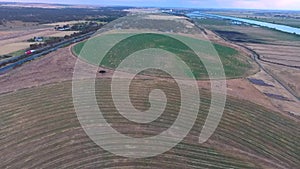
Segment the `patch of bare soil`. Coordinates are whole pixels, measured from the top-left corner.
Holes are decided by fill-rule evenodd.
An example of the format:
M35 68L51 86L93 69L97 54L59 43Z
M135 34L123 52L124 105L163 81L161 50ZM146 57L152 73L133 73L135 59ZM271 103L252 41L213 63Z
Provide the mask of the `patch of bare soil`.
M227 85L227 94L241 100L247 100L275 111L281 111L273 105L270 101L267 96L266 96L258 90L246 79L231 79L233 80L228 80L226 81ZM199 87L206 90L210 90L210 85L211 85L209 81L198 81Z
M38 29L30 30L18 31L20 32L13 34L8 35L10 36L2 37L0 39L0 44L1 46L7 44L19 42L23 42L36 36L47 36L53 34L58 33L58 32L51 28L47 28L45 29Z
M180 16L166 15L148 15L143 18L149 19L164 20L173 20L184 19L188 19L185 17Z
M262 80L268 84L273 85L271 86L267 86L253 85L262 93L264 93L270 95L274 95L283 97L288 99L289 101L273 97L268 97L268 98L275 107L283 112L284 112L298 116L300 116L300 111L299 113L300 107L300 102L284 88L280 84L264 71L262 71L257 74L250 77L253 78ZM292 79L294 78L293 76Z
M10 36L14 34L18 33L18 31L0 31L0 40L4 38L2 37L6 37L10 35Z
M270 64L265 64L265 68L271 73L275 76L283 83L293 91L294 91L297 96L300 97L300 69L292 68L288 68L283 66Z
M0 83L1 93L6 92L13 91L24 88L28 88L45 84L67 80L71 80L72 76L73 68L76 60L71 54L68 48L63 48L49 54L41 58L28 63L21 66L3 75L0 75Z
M18 51L19 50L25 49L29 47L31 43L32 44L34 43L26 42L15 42L17 43L12 43L5 45L1 46L0 49L0 55L3 55Z

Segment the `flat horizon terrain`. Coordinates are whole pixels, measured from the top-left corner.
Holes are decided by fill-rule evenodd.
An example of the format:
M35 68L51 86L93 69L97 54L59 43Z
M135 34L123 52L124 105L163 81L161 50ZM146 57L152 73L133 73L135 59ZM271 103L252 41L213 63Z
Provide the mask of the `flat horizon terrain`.
M154 168L171 169L211 169L298 169L300 164L300 135L299 66L300 36L281 32L263 27L214 18L192 18L185 15L197 9L173 9L122 7L110 7L29 3L0 3L0 58L10 60L9 54L14 59L28 50L29 41L36 36L42 36L51 41L46 50L34 41L37 50L31 55L24 55L24 60L39 54L35 59L18 65L20 60L2 64L0 68L6 68L17 63L15 68L0 73L0 168L99 168L130 169L139 168L150 169ZM232 16L289 25L297 28L300 12L287 11L200 9L201 12ZM182 138L176 146L154 157L142 158L128 158L116 155L96 143L100 140L115 150L126 151L131 156L152 153L165 148L166 137L170 143L177 143L177 138ZM151 142L130 141L126 138L143 139L152 138L163 133L165 138ZM120 140L114 139L116 135L105 130L108 126L127 137ZM72 27L73 31L58 31L53 28L68 25ZM206 136L213 132L212 136L204 143L199 142L204 130ZM87 129L104 129L105 131L90 134ZM103 115L101 123L97 123L99 113ZM192 128L185 137L180 137L190 127ZM224 106L223 115L217 108ZM149 123L138 121L138 119L147 119ZM142 149L137 149L144 144L149 147ZM79 113L79 109L85 114L83 118ZM102 111L93 115L95 109ZM186 125L195 120L194 125ZM222 76L222 67L226 76ZM82 35L87 37L79 40ZM88 120L87 124L81 120Z

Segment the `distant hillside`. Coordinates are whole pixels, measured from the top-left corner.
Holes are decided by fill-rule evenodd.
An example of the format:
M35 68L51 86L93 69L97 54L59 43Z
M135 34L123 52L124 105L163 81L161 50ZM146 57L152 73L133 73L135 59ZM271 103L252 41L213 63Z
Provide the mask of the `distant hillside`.
M5 7L21 7L38 8L53 8L57 9L68 8L96 8L101 6L82 5L76 5L60 4L56 4L40 3L28 3L12 2L0 2L0 6Z
M98 7L93 9L87 8L73 8L73 6L68 6L66 9L64 5L62 5L58 8L54 8L54 6L48 7L46 8L47 4L36 4L45 6L43 8L33 7L29 4L25 4L28 6L17 6L21 4L17 3L2 3L0 6L0 24L11 21L35 22L37 22L42 24L46 23L61 22L67 21L80 20L97 19L101 18L103 19L99 21L107 22L126 15L128 13L122 10L125 8L116 7L118 8L110 7ZM9 6L5 5L9 4Z

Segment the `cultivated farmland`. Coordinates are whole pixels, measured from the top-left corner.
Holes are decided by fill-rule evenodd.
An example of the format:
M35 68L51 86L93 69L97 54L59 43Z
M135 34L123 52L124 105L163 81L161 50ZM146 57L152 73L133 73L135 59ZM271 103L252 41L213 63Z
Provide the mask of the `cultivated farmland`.
M275 87L263 87L255 85L262 93L268 93L288 98L289 101L269 97L275 107L288 114L289 113L299 116L299 82L300 77L299 65L300 61L299 52L299 47L300 36L292 34L285 33L278 31L261 27L254 27L250 25L234 25L227 20L206 19L196 20L202 26L213 31L216 34L224 39L230 43L234 43L240 47L255 53L260 57L256 60L263 68L260 73L253 77L268 82L269 82Z
M235 78L242 77L249 74L249 70L253 67L252 62L241 53L232 48L217 44L210 44L210 42L183 36L168 34L153 34L155 33L141 34L115 33L117 34L106 34L97 36L88 42L86 47L84 48L86 41L74 46L73 50L76 55L80 55L81 50L84 49L83 56L81 58L92 64L96 64L99 62L99 58L104 57L103 61L99 64L101 66L114 69L128 56L136 51L148 48L159 48L174 53L190 67L196 79L207 79L208 77L205 67L202 62L192 49L187 46L178 40L175 40L169 37L184 38L201 47L201 52L204 53L202 59L215 59L219 56L223 64L225 72L227 78ZM110 49L112 40L118 39L123 40ZM174 67L170 69L180 69L179 63L165 64ZM101 53L106 56L99 57L99 53ZM98 48L98 52L94 51Z
M283 41L290 44L297 41L297 37L282 34L278 35L276 31L269 32L261 28L246 28L254 33L259 29L264 30L251 36L245 33L232 30L230 25L225 26L221 33L234 36L236 44L232 44L208 30L201 29L186 17L161 14L139 15L133 14L112 22L98 32L103 32L89 41L56 50L46 55L0 75L0 168L120 168L124 169L143 168L183 169L200 168L226 169L230 168L245 169L269 168L284 169L297 169L300 164L300 139L299 120L298 116L292 116L284 111L286 107L293 107L293 111L297 111L297 102L291 99L289 93L284 89L278 88L279 83L263 72L253 75L257 70L258 64L244 55L255 56L251 52L239 46L239 43L256 45L271 41L278 46ZM167 104L160 117L150 123L136 123L125 118L119 111L112 95L112 78L114 73L120 73L116 68L126 56L148 48L158 48L175 54L187 64L192 69L192 73L197 79L201 101L197 117L188 116L187 120L197 120L188 135L177 145L172 149L155 157L140 159L134 159L117 156L105 150L96 144L86 133L79 121L75 110L74 103L81 103L84 107L83 111L88 113L93 103L89 101L89 93L81 93L81 100L76 100L72 94L72 80L78 82L82 88L89 87L86 82L90 80L87 75L94 73L95 77L95 94L98 106L109 125L122 134L136 138L144 138L157 135L167 130L175 121L181 108L182 100L180 93L190 94L190 79L183 82L183 91L180 91L177 83L170 75L164 72L146 70L138 73L130 83L129 92L122 89L117 89L116 96L127 113L131 113L130 105L126 101L124 93L129 93L131 102L138 111L144 112L153 107L151 93L155 88L165 93ZM213 61L218 54L224 66L227 79L227 86L228 93L223 117L217 129L209 140L203 144L199 144L199 136L208 114L211 104L211 81L207 80L207 73L203 63L189 47L170 37L175 37L184 39L202 47L201 53L204 60ZM186 73L187 71L179 62L167 60L165 55L161 55L162 65ZM174 138L178 137L184 129L180 127L174 132L168 133L167 137ZM74 72L78 66L82 74L78 79L73 77ZM131 76L131 71L121 71L123 80ZM97 21L114 19L113 15L106 18L91 18ZM278 105L267 98L282 99ZM207 37L214 37L220 41L209 42ZM111 134L103 133L95 133L106 138ZM111 140L108 144L118 149L115 142ZM187 103L189 108L194 107L194 101ZM150 58L146 63L159 62ZM98 64L99 56L104 56L102 62ZM90 127L106 125L92 123ZM114 46L111 41L122 40ZM160 98L155 98L158 104L162 104ZM207 50L211 47L215 48L214 52ZM93 115L86 118L96 120ZM31 32L23 36L33 36ZM34 16L39 20L44 17ZM144 64L138 61L137 66ZM80 10L72 10L70 14ZM264 51L270 47L264 46ZM153 116L149 113L144 116ZM275 69L280 72L280 67ZM275 70L271 65L270 69ZM128 147L133 146L128 143Z
M144 159L128 159L116 156L101 149L91 141L80 126L73 108L71 89L71 81L28 89L25 89L17 92L1 95L0 102L2 107L0 112L1 120L0 140L1 146L1 168L17 168L22 167L31 168L40 167L44 168L63 167L71 168L78 167L86 168L91 167L109 168L115 166L126 168L225 168L296 168L299 164L299 122L293 121L267 109L246 101L242 102L232 98L228 99L222 121L216 132L208 142L202 145L198 143L198 137L210 104L210 93L201 90L201 105L196 123L189 135L178 145L172 150L157 157ZM131 96L134 104L139 110L148 108L147 95L151 88L160 88L167 94L168 100L166 110L159 119L148 125L136 125L123 118L116 110L112 103L110 91L110 79L103 79L96 82L96 92L99 106L105 112L104 116L113 127L124 134L137 137L152 135L161 131L171 125L177 110L176 106L180 99L173 94L177 92L176 86L172 81L144 80L134 80L131 86Z

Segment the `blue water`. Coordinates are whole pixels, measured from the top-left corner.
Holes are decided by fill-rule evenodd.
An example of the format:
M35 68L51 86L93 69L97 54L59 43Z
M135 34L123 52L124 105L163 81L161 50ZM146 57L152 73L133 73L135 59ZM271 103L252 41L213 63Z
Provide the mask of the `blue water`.
M194 12L187 14L187 16L192 17L197 17L201 18L205 17L216 18L229 19L227 20L237 21L254 25L265 27L288 33L290 33L300 35L300 28L297 28L284 25L276 24L265 22L258 21L247 19L238 18L234 17L218 15L210 14L201 13L196 11L197 12Z

